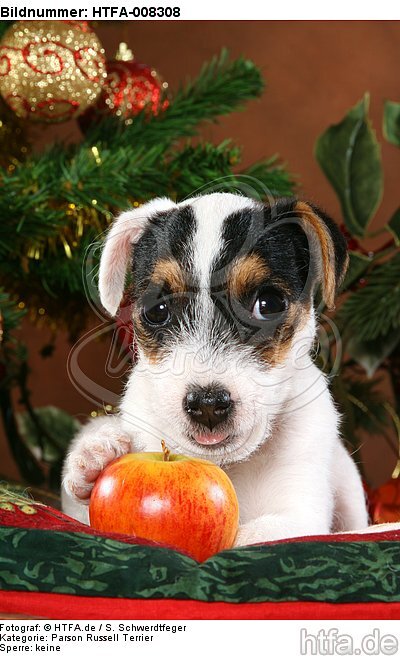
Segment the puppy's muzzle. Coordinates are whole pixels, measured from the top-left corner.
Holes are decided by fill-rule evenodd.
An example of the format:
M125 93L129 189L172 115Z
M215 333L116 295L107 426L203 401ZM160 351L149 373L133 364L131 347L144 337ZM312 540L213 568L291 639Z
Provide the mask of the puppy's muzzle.
M229 392L224 389L213 387L197 387L191 389L187 394L184 400L184 408L193 421L203 425L210 430L228 418L232 409L232 401Z

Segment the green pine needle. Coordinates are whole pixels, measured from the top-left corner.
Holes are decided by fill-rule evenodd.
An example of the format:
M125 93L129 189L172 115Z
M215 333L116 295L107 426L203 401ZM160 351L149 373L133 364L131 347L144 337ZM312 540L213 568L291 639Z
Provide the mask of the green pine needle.
M398 253L389 260L375 267L368 276L366 286L349 296L340 310L338 316L346 327L346 332L356 335L359 340L373 340L379 337L384 337L392 330L400 328L400 253Z
M141 111L129 126L115 117L110 117L91 128L80 143L67 146L57 143L43 153L30 156L11 171L0 169L0 216L8 217L0 223L0 274L9 291L25 300L29 290L29 303L43 305L50 316L71 328L70 317L75 306L86 302L82 269L87 247L108 227L110 218L136 201L142 202L158 196L169 196L179 201L191 195L218 187L228 191L240 190L241 175L266 193L287 195L293 192L293 180L275 157L248 168L240 174L236 172L240 162L240 150L226 141L218 145L182 143L182 139L196 136L202 121L215 121L220 117L242 108L246 101L261 96L264 86L259 69L244 57L231 61L224 50L219 56L206 63L195 80L189 80L178 90L167 109L154 116ZM86 217L82 234L77 237L77 215ZM27 253L39 253L38 259L27 257ZM85 321L84 313L80 313L81 328ZM75 335L80 328L77 323L72 329ZM68 210L72 204L76 211Z
M260 97L264 89L264 84L260 71L252 61L241 58L230 61L227 50L223 50L220 55L204 65L198 77L194 80L190 80L177 91L168 108L156 116L148 116L144 111L135 117L131 125L126 126L119 119L111 117L90 129L85 137L89 145L108 144L114 149L116 145L139 143L149 148L160 143L171 144L183 137L195 136L201 123L205 121L216 121L218 117L226 115L243 108L246 101Z
M25 311L18 308L7 292L0 286L0 305L1 327L3 332L2 341L7 342L10 336L11 331L15 330L19 326Z

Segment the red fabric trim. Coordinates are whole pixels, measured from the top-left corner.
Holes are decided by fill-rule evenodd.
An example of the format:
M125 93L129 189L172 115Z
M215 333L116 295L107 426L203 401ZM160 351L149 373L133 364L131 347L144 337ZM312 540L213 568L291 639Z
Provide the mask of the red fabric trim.
M69 595L28 592L0 591L0 613L12 615L26 615L49 619L122 619L152 620L171 619L183 620L196 619L207 619L211 620L222 619L296 619L300 620L317 619L400 619L400 603L383 603L379 602L339 604L320 602L276 602L234 604L222 602L207 602L180 600L156 600L77 597Z
M168 546L134 536L99 531L77 521L57 510L48 506L33 503L28 504L35 508L35 514L25 514L22 509L15 505L13 511L0 509L0 526L7 526L43 530L56 530L77 533L84 533L113 539L121 542L151 546ZM388 540L400 541L400 529L395 529L379 532L363 533L314 535L283 539L259 544L278 544L298 542L330 542L381 541Z
M362 542L366 541L370 542L383 541L400 541L400 529L393 529L395 530L377 531L372 531L369 533L347 533L345 534L337 533L318 535L313 535L291 538L287 538L279 540L259 543L261 545L266 545L301 542L333 542L337 543L344 542Z

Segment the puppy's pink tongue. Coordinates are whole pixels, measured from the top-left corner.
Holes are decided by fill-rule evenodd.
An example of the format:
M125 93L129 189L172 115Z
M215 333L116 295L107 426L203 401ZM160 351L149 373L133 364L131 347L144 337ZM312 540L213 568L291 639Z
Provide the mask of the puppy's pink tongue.
M226 435L219 433L208 433L204 434L195 436L195 438L196 442L200 444L207 445L217 444L221 442L226 439Z

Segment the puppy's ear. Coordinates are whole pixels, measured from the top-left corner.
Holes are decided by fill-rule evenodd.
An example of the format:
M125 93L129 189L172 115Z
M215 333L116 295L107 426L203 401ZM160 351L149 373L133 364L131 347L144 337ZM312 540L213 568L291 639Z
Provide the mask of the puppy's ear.
M124 212L116 219L108 232L101 256L99 272L99 290L101 303L111 316L115 316L123 296L126 274L131 257L133 247L140 239L152 215L162 211L167 211L177 206L172 201L166 198L153 200L135 209Z
M329 309L333 309L335 297L338 289L344 278L348 265L349 260L345 238L333 220L317 207L306 202L298 200L292 209L295 216L299 217L301 226L308 237L310 258L310 265L312 273L318 282L322 282L323 290L323 299Z

